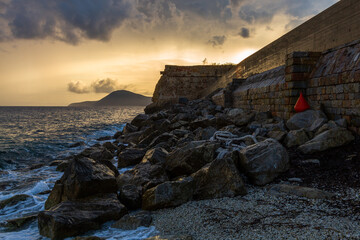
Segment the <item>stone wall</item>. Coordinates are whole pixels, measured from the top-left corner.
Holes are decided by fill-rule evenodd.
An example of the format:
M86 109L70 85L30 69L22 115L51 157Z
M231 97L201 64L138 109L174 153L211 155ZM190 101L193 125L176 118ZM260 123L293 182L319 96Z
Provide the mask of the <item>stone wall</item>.
M161 77L156 86L153 96L153 102L160 102L162 101L173 102L177 101L179 97L185 97L191 100L200 98L200 93L218 80L234 66L232 65L212 65L190 66L178 66L166 65Z
M246 78L252 75L260 73L275 68L284 64L287 55L293 52L300 51L322 52L326 50L352 41L360 38L360 0L342 0L301 25L247 58L237 65L233 67L230 71L210 87L203 92L201 96L205 96L219 88L223 88L235 78Z
M350 44L329 50L323 53L309 79L307 82L306 94L311 106L316 108L321 105L323 105L325 112L333 119L345 118L354 130L360 134L359 127L360 129L360 41L357 41Z

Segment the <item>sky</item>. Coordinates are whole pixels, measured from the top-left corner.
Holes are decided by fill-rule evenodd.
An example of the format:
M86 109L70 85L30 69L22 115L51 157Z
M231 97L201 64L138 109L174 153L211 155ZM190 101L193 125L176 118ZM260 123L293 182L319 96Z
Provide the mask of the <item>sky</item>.
M238 63L245 58L310 18L334 4L338 0L179 0L0 0L0 106L64 106L74 102L93 100L98 100L115 90L124 89L151 97L164 65L202 65L205 58L208 64Z

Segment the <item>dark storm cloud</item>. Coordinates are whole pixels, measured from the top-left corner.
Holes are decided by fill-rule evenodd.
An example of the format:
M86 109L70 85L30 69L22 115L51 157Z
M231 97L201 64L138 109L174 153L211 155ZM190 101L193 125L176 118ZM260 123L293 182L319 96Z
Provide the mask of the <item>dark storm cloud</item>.
M111 33L117 28L121 26L123 22L130 14L132 7L130 0L69 0L65 1L51 0L36 0L32 1L24 0L14 0L4 5L6 9L0 16L7 21L13 38L30 39L42 39L48 37L74 44L78 43L83 38L94 39L102 41L106 41L110 39Z
M239 33L240 36L244 38L249 38L250 36L250 30L247 28L243 27L243 29L242 27Z
M213 36L211 40L208 41L208 43L212 45L214 47L221 46L225 43L226 39L226 36L222 35L224 36Z
M85 84L80 81L72 82L71 81L68 85L68 91L79 94L90 93L90 92L99 93L110 93L117 90L129 90L131 89L132 91L136 90L133 85L130 84L126 85L119 84L117 80L106 78L107 79L103 79L95 81L88 85Z

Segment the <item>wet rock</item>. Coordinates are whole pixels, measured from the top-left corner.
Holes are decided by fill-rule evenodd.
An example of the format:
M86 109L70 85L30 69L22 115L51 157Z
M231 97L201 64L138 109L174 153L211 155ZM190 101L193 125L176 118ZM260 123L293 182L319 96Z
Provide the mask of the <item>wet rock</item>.
M296 114L287 121L286 126L291 130L298 130L303 128L304 129L310 128L315 121L321 118L323 119L327 119L326 115L323 112L319 111L311 110L307 110L303 112L301 112Z
M110 142L107 142L103 143L102 147L106 149L112 153L113 153L118 150L118 148L114 143ZM110 158L106 158L104 159L108 159Z
M7 220L3 223L0 223L0 226L4 227L8 231L16 231L20 229L21 229L37 219L37 214L33 214L31 215L22 217L14 219Z
M204 142L198 141L200 142L191 142L185 145L184 147L176 149L170 153L165 164L166 169L169 173L171 177L183 176L184 175L189 175L195 172L201 168L208 163L215 159L216 149L220 146L218 143L210 142Z
M114 134L113 139L117 139L121 137L122 135L122 131L118 131Z
M163 208L174 207L178 206L191 200L193 195L194 187L194 183L191 177L183 178L176 181L171 181L163 183L155 187L148 190L143 194L142 201L142 209L147 210L154 210Z
M309 138L305 130L303 129L299 129L301 130L293 130L288 133L284 141L285 145L289 148L294 146L298 146L303 144L308 141L309 141Z
M109 150L105 149L99 149L99 150L92 152L89 156L89 158L96 160L111 160L113 157L113 155Z
M121 168L127 167L129 166L133 166L141 162L146 152L146 150L144 149L128 148L121 152L118 156L118 167Z
M143 126L144 122L148 120L150 118L149 115L145 114L140 114L136 116L131 122L132 125L138 127L138 128Z
M276 184L278 185L271 186L269 189L270 192L287 193L285 194L295 195L300 197L304 197L312 199L330 199L335 196L333 193L331 193L317 189L313 188L304 187L291 185L283 184Z
M69 148L74 148L82 146L85 146L86 145L85 142L81 141L82 142L77 142L70 145Z
M131 133L138 131L138 127L135 126L129 123L126 123L123 129L122 133L123 135Z
M103 136L105 137L101 137L96 140L98 141L105 141L113 139L112 138L112 136Z
M287 134L287 132L285 131L271 131L267 133L267 136L270 138L272 138L280 142L284 140Z
M131 133L130 133L122 136L123 141L127 143L132 143L136 144L140 142L141 138L141 135L142 137L144 131L139 131Z
M120 187L120 193L119 198L120 196L120 201L129 209L136 209L141 208L142 200L142 192L143 194L142 188L141 186L131 185L124 185Z
M149 150L148 150L142 160L143 163L149 162L154 165L156 164L160 164L160 165L164 164L169 153L164 149L162 148L154 148Z
M227 197L233 197L239 195L245 195L246 191L244 183L236 166L233 159L230 157L226 157L223 159L216 159L212 162L206 165L195 173L191 175L193 177L195 184L195 188L194 199L207 199Z
M159 236L151 237L144 240L193 240L193 238L191 236L187 235L162 235L164 236Z
M137 165L132 169L122 174L117 177L117 183L120 190L121 190L122 186L129 185L134 185L142 188L143 192L150 188L169 180L167 175L163 166L158 164L153 165L149 162L141 163Z
M2 209L6 207L13 206L21 202L22 202L34 199L30 196L25 194L18 194L20 195L15 195L7 199L0 201L0 209Z
M289 159L288 154L285 148L279 143L273 139L268 139L266 140L249 146L245 148L240 151L240 157L239 161L242 168L253 183L257 185L264 185L274 180L279 174L284 172L289 169Z
M60 180L56 182L54 187L45 204L45 209L48 209L65 200L73 200L87 197L99 193L117 193L116 174L112 169L102 163L89 158L80 158L78 159L74 159L64 173Z
M113 228L117 228L125 230L134 230L141 226L145 227L149 227L152 221L152 217L150 213L150 212L145 211L141 211L134 214L128 214L124 216L119 220L112 225Z
M71 240L106 240L106 238L103 238L95 236L88 236L84 237L76 237Z
M331 148L339 147L345 145L349 143L355 139L352 133L346 129L344 128L337 127L326 131L316 136L316 137L309 141L299 147L299 150L306 154L310 154L311 153L324 151Z
M49 165L50 166L57 166L67 160L56 160L52 161Z
M101 196L96 196L74 201L64 201L55 207L48 209L50 210L40 212L38 216L38 225L40 234L53 239L62 239L68 237L79 235L88 231L91 230L99 229L103 223L112 220L117 220L127 213L127 209L118 201L116 194L105 194Z

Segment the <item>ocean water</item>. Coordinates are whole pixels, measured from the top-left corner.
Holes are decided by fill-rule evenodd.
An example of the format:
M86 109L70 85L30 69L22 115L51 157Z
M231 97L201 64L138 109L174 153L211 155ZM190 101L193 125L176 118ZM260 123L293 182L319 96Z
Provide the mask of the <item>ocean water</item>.
M0 107L0 201L19 194L28 194L30 198L15 205L0 209L0 222L36 213L44 209L44 204L48 196L45 192L52 189L56 180L61 177L62 173L55 171L55 167L50 167L49 163L57 159L63 159L70 155L81 151L85 148L96 143L99 138L112 135L123 128L124 124L143 111L143 107L79 108L57 107ZM107 223L99 230L84 235L93 235L110 239L121 239L136 240L155 235L156 231L153 227L147 228L140 228L133 231L124 231L110 227L111 223ZM0 239L48 239L39 235L36 221L15 232L10 232L0 226ZM76 147L70 146L79 142L83 143Z

